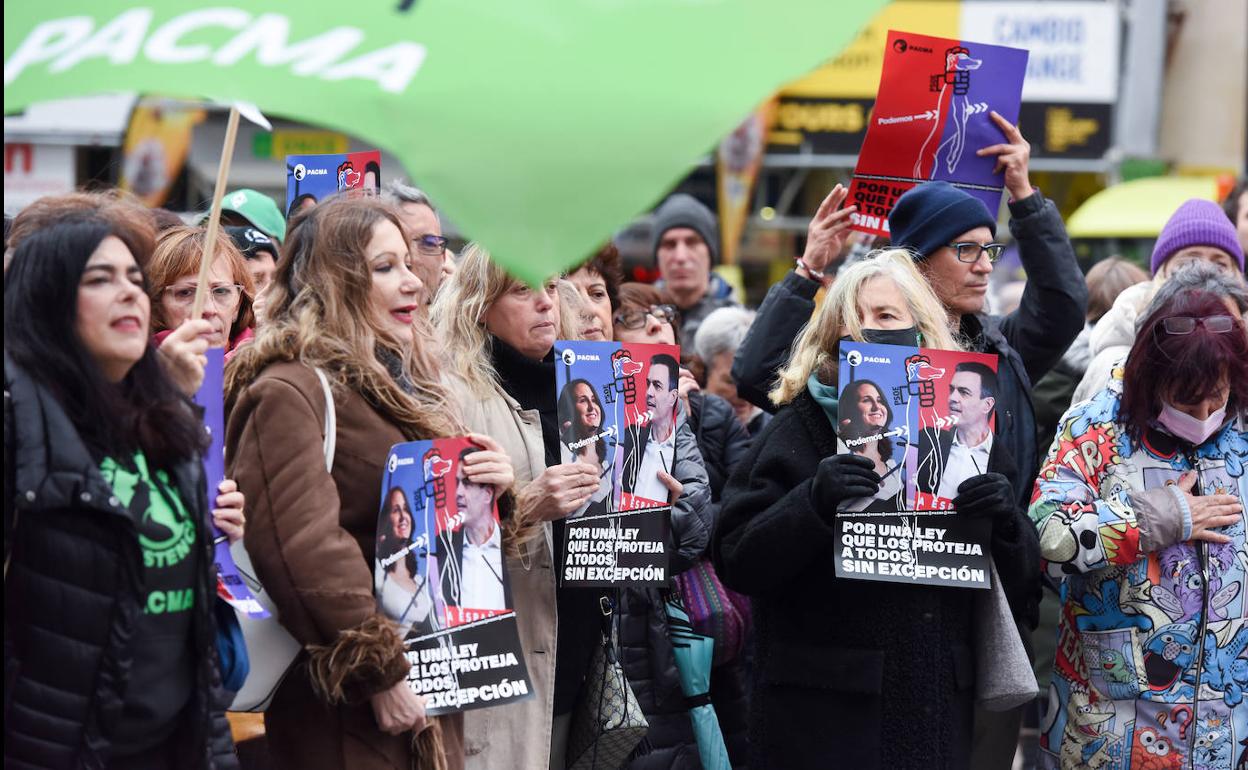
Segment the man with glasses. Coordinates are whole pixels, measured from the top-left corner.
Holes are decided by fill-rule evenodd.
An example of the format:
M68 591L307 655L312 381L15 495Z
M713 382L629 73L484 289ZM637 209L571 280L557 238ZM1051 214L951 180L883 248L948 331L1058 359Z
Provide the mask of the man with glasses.
M1018 473L1010 479L1018 504L1026 510L1039 466L1035 416L1030 396L1031 385L1055 365L1083 328L1089 294L1059 212L1029 181L1028 166L1030 147L1017 128L993 111L992 118L1006 141L977 150L979 156L995 156L1009 196L1010 227L1028 280L1018 308L1004 317L985 314L989 277L1002 249L995 240L997 219L980 200L943 180L918 184L899 198L888 218L892 246L908 248L970 350L998 355L998 387L994 404L998 441L1013 457ZM847 193L840 185L829 194L810 226L807 249L794 272L769 292L731 370L742 395L763 409L775 411L766 396L796 334L813 313L815 293L825 279L824 270L840 258L854 207L840 208ZM1022 711L989 712L977 708L971 767L976 769L1008 766L1014 755ZM1037 627L1040 595L1038 575L1035 596L1027 605L1010 607L1021 630Z
M421 280L425 288L425 304L431 303L442 281L455 272L455 262L448 247L448 239L443 236L439 216L428 196L419 189L397 181L391 181L385 188L384 199L396 207L411 239L413 262L413 271Z
M999 393L996 401L998 438L1007 447L1019 470L1014 492L1025 509L1039 464L1034 412L1030 398L1031 385L1054 365L1083 328L1088 292L1060 215L1054 204L1031 186L1028 174L1029 146L1016 127L994 114L994 119L1008 142L980 149L979 155L996 155L1009 194L1010 226L1028 281L1018 308L1004 317L985 314L989 279L1003 246L995 240L997 221L980 200L947 182L935 181L917 185L899 198L888 218L892 246L908 248L970 350L999 355ZM785 362L792 340L814 311L814 296L825 268L837 259L848 231L848 215L854 207L835 210L845 196L843 189L833 191L810 227L810 239L823 249L807 248L797 270L771 289L734 361L732 373L741 395L761 408L775 411L766 396L774 380L776 369Z

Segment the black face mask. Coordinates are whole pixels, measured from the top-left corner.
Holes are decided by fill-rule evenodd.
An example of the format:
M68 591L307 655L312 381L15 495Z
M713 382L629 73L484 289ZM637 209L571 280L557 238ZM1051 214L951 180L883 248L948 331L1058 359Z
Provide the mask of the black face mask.
M875 344L884 344L900 346L913 347L921 345L921 335L915 326L906 328L886 330L876 329L862 329L863 342ZM855 342L852 337L847 336L840 338L840 342Z

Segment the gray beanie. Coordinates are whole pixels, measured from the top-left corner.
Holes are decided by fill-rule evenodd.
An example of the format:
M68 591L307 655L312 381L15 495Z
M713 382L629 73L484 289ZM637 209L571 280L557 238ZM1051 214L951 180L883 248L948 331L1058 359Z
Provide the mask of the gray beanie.
M678 193L671 196L655 211L651 253L657 258L658 245L664 233L673 228L686 227L695 230L707 244L712 264L717 264L719 260L718 222L716 217L708 208L695 198L687 194Z

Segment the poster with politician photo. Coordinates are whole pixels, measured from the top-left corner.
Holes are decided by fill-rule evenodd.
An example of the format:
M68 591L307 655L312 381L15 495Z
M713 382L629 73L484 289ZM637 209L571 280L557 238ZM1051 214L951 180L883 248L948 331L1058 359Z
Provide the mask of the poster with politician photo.
M677 426L682 417L678 387L679 373L679 347L666 345L607 342L557 341L555 382L562 461L593 465L600 478L599 488L580 510L568 517L561 552L561 580L566 585L598 586L667 584L671 491L663 478L673 470Z
M416 693L428 696L428 713L438 714L496 705L528 696L529 683L518 634L507 572L495 487L472 482L465 474L463 459L481 448L466 438L447 438L394 445L388 455L378 522L374 574L375 595L383 613L397 622L411 666L408 681Z
M962 520L952 506L959 486L968 479L987 472L996 426L997 357L993 355L845 341L840 344L838 376L838 451L870 459L881 480L875 496L844 501L838 511L837 524L844 548L836 572L849 577L988 587L987 522Z

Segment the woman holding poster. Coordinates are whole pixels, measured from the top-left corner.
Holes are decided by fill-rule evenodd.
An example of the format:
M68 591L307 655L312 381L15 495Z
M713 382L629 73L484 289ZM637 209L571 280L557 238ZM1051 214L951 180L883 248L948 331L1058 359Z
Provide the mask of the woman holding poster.
M729 481L713 546L713 560L724 585L751 596L757 633L750 763L751 767L819 768L828 766L829 747L835 747L835 765L856 768L959 768L968 766L976 683L974 589L840 578L833 571L845 544L836 537L837 511L845 501L878 495L883 479L875 460L852 452L836 453L842 418L837 391L840 342L847 340L912 345L957 350L944 310L905 251L882 251L841 271L816 317L802 331L770 397L781 407ZM991 553L1001 575L1005 597L1036 584L1035 534L1016 502L999 460L987 473L967 481L955 502L958 516L990 518L992 524ZM872 400L892 395L860 386L848 421L883 428L889 418ZM867 548L886 547L875 536L859 535L854 544Z
M538 697L495 713L481 712L466 714L466 735L472 768L562 766L571 716L600 626L599 590L556 587L554 543L562 541L564 520L588 504L602 486L601 466L591 462L562 463L560 441L564 431L558 419L554 349L564 308L554 279L536 290L508 276L478 245L467 248L459 269L436 298L432 316L452 355L453 370L466 379L468 424L502 442L514 462L519 480L514 521L529 527L532 535L506 560L528 671ZM586 402L582 430L601 417L590 414L601 406Z
M392 208L371 198L331 199L295 219L284 243L278 275L269 290L265 326L253 342L241 348L227 371L227 455L232 473L255 504L245 542L259 576L277 606L281 623L305 649L280 685L265 716L271 759L277 768L387 768L462 766L462 721L456 717L425 718L423 697L415 694L406 681L410 668L397 627L376 606L373 576L378 515L388 447L400 442L463 433L457 410L434 365L435 343L419 309L420 283L412 273L409 242ZM513 482L509 463L491 440L479 436L483 450L468 471L475 481L505 489ZM322 447L327 409L318 371L332 384L336 446L330 471Z

